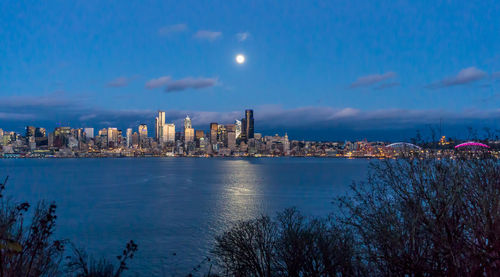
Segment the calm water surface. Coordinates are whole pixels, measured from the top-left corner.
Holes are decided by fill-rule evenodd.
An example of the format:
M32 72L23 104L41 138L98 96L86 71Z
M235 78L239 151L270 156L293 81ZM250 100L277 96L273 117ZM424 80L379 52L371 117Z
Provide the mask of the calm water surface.
M324 216L336 209L331 203L333 197L344 194L353 180L364 180L369 162L364 160L302 158L261 158L257 159L215 158L136 158L132 159L21 159L14 160L0 159L0 177L10 175L7 193L16 199L35 203L39 200L57 201L58 207L57 237L70 239L76 244L84 247L90 252L112 259L122 250L128 240L132 239L139 244L139 252L131 264L131 273L138 272L145 276L150 275L160 276L187 272L202 261L213 245L213 237L236 221L256 217L262 213L273 214L287 207L296 206L306 215Z

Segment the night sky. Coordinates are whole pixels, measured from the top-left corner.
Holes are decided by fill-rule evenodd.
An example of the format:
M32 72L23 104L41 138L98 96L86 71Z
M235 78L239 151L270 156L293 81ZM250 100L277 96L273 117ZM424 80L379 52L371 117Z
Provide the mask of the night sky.
M207 129L210 122L229 123L242 118L246 108L254 109L256 131L270 134L288 132L291 139L341 140L345 139L404 140L414 136L417 129L428 135L431 128L440 129L444 135L466 137L468 125L482 132L484 128L500 129L500 1L475 1L184 1L8 1L0 1L0 129L22 132L27 124L51 129L57 126L137 128L138 123L148 123L151 131L157 109L167 110L167 122L179 123L188 113L195 128ZM246 55L243 65L235 62L236 54Z

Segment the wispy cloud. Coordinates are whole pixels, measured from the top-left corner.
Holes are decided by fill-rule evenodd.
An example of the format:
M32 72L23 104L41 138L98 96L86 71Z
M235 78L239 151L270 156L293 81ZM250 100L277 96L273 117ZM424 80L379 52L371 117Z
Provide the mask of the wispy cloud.
M183 91L181 90L192 89L199 89L211 87L216 85L217 83L217 78L196 78L188 77L186 78L169 82L168 83L166 88L166 92Z
M491 77L494 79L500 79L500 71L492 73Z
M400 83L398 82L387 82L389 83L384 83L379 85L374 88L376 90L381 90L388 89L400 86Z
M199 30L194 34L194 38L201 40L203 40L214 41L222 36L222 32L218 31L203 30Z
M243 42L247 40L250 36L250 33L248 32L241 32L236 34L236 37L239 42Z
M33 114L27 113L23 113L5 112L0 112L0 120L31 120L36 118L37 117Z
M392 72L387 72L383 74L373 74L359 77L356 81L350 84L350 88L354 88L370 86L386 80L391 79L396 77L396 73Z
M362 135L379 129L378 135L384 136L385 131L380 130L407 130L421 128L429 124L437 124L441 119L447 124L453 124L460 126L478 126L482 124L494 124L500 120L500 109L487 110L477 109L453 111L414 109L394 109L362 110L351 107L344 107L338 108L323 106L310 106L287 109L277 106L260 106L254 108L254 116L258 127L257 131L272 132L276 130L300 131L307 136L312 129L333 132L340 132L339 137L346 138L342 131L359 131ZM24 126L31 125L53 128L58 123L76 128L89 126L96 128L110 127L127 128L137 128L139 123L154 124L155 109L124 109L118 110L93 107L91 102L80 101L69 96L59 95L48 95L33 97L0 97L0 125L5 130L23 130ZM181 125L186 114L190 115L196 128L207 129L210 122L218 122L222 124L233 123L235 119L243 118L244 114L241 110L224 112L214 111L167 110L167 119ZM184 86L195 87L192 81L188 86L184 80ZM56 105L49 100L58 101Z
M107 87L114 87L118 88L119 87L123 87L128 85L129 79L126 77L119 77L111 81L106 84Z
M171 77L169 76L164 76L154 79L152 79L146 82L145 87L145 88L150 89L152 89L162 87L167 85L167 84L171 79Z
M426 87L434 89L468 84L482 79L486 77L487 73L475 67L469 67L459 71L455 76L452 76L431 84Z
M500 119L500 109L494 110L466 110L454 112L439 110L397 109L361 110L347 107L341 109L329 107L319 107L315 106L290 109L283 109L278 106L271 106L256 109L254 115L262 127L271 128L310 128L310 126L315 126L319 128L331 128L337 126L342 126L354 129L390 129L411 128L418 125L429 124L433 124L442 119L449 123L463 124L465 122Z
M161 27L158 31L158 34L162 36L167 36L176 33L178 33L186 31L188 28L188 26L187 25L182 23L183 24L177 24L165 26Z

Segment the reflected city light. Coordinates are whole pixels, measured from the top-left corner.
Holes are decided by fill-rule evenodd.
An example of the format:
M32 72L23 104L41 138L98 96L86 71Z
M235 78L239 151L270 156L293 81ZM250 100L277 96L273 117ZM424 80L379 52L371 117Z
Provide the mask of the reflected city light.
M220 215L224 217L224 222L233 222L239 220L248 219L257 216L259 212L258 206L260 202L259 195L257 191L258 178L259 174L257 169L257 165L253 164L246 160L229 160L225 162L225 179L223 191L222 203L219 205Z

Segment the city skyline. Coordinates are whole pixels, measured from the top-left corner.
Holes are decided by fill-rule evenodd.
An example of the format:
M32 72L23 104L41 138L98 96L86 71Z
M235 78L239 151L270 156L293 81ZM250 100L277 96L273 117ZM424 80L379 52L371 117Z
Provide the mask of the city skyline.
M319 2L312 5L307 1L254 5L246 3L152 1L147 6L140 2L115 3L50 1L46 3L0 3L4 32L0 32L0 61L0 127L21 132L25 125L44 126L117 126L123 130L143 122L154 128L154 113L161 109L178 125L188 113L195 128L214 122L230 122L239 111L249 107L253 108L261 130L270 133L287 131L296 138L331 140L363 138L401 140L439 126L449 135L458 137L466 133L467 127L500 129L500 53L500 39L497 35L500 7L492 1L454 3L429 1L410 3L402 1L381 1L359 5L354 2L336 1ZM245 55L244 63L234 60L239 55Z

